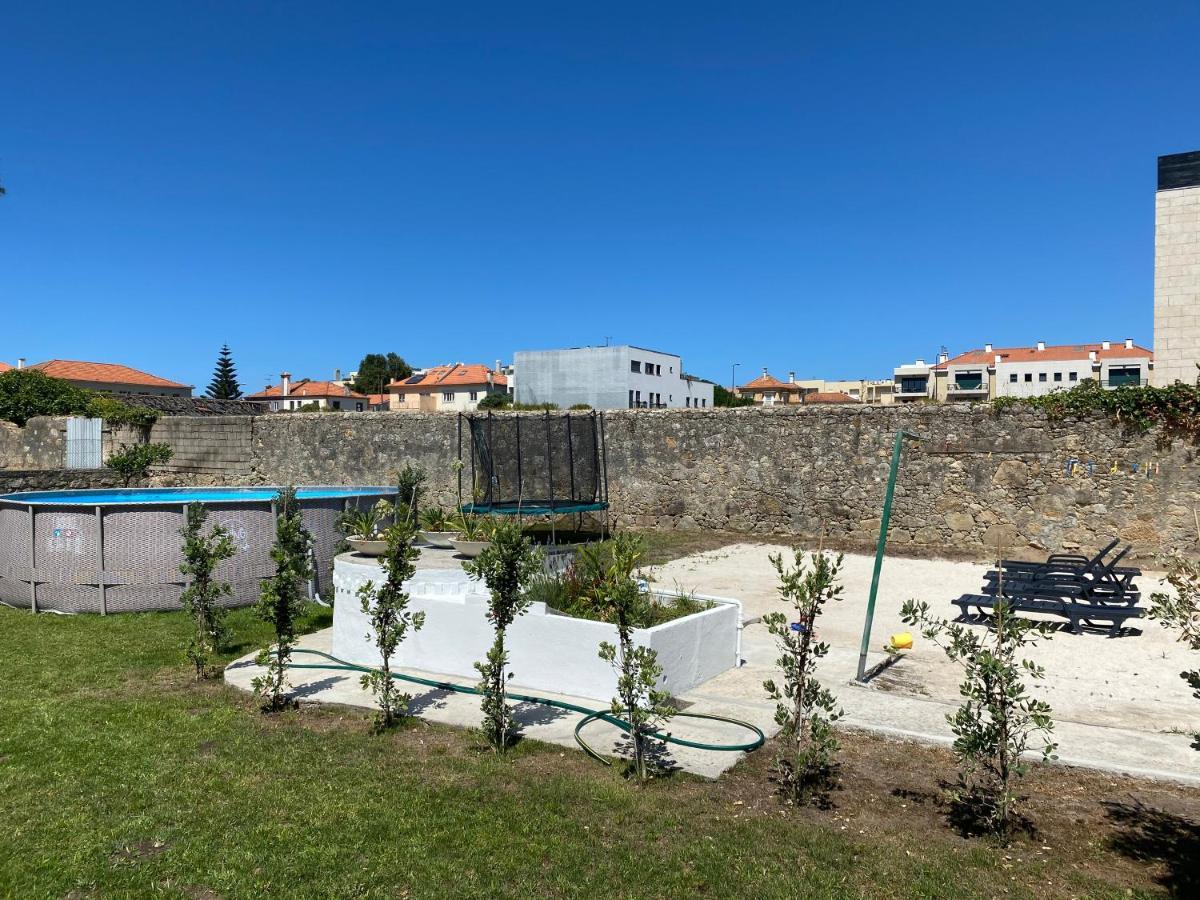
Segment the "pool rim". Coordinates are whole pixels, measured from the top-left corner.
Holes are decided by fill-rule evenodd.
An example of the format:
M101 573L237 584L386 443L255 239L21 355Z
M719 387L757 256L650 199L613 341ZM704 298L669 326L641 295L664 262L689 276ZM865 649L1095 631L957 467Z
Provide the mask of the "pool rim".
M284 486L273 485L251 486L210 486L155 487L149 488L94 488L14 492L0 495L0 503L21 507L45 506L110 507L182 506L197 503L224 504L255 504L272 503ZM301 500L326 500L347 499L362 496L396 495L399 489L393 485L294 485L296 492L330 490L343 492L327 496L297 497ZM98 498L115 492L182 491L194 491L257 492L260 496L240 498L223 497L209 500L195 498L185 499L178 496L164 499L102 500ZM95 502L62 499L62 495L68 493L77 496L90 495L97 498ZM26 499L40 494L44 499Z

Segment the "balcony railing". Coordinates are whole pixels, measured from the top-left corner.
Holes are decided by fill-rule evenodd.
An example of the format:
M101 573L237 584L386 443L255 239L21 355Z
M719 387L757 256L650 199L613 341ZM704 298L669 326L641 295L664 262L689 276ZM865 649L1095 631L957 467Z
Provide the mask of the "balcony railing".
M978 381L952 382L948 388L948 392L953 393L988 393L988 384Z

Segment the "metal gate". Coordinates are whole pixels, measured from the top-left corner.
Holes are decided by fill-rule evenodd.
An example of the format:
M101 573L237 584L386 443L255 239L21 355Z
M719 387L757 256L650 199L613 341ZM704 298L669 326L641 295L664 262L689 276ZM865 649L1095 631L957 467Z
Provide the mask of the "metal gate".
M99 418L71 417L67 419L66 454L66 468L71 469L97 469L102 467L102 430L103 420Z

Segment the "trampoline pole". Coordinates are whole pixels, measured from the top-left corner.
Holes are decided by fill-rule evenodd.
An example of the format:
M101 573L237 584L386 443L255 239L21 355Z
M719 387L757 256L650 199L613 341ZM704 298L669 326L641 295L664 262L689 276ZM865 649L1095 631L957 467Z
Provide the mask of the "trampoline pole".
M607 449L603 410L598 413L598 420L601 454L600 452L601 462L599 477L603 480L601 486L603 491L604 513L603 533L601 537L606 537L611 530L610 522L609 497L607 470Z
M515 419L516 445L517 479L518 483L517 514L517 519L519 528L523 525L523 515L522 511L523 503L523 472L521 456L521 431L520 427L521 415L517 413Z
M462 482L462 471L463 469L461 457L462 451L462 428L463 414L459 413L457 423L457 458L459 465L456 467L457 471L457 491L459 503L459 511L461 514Z
M553 457L549 409L545 413L546 442L547 456L547 465L549 484L549 500L551 535L551 546L556 545L555 517L554 513L555 507L553 464Z

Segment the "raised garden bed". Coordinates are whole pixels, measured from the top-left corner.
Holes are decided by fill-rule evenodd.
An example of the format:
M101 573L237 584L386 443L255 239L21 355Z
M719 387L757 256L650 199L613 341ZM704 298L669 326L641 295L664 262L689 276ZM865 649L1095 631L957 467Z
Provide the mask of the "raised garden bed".
M616 693L616 676L611 667L597 656L601 641L617 642L616 628L612 624L563 614L537 601L508 630L508 648L514 688L545 691L607 701ZM405 641L391 663L396 666L476 679L474 664L484 658L492 640L492 628L487 619L487 590L460 570L421 570L405 585L412 598L412 609L426 612L425 626ZM655 649L664 670L662 687L676 696L738 664L741 604L729 598L698 596L691 599L706 607L635 631L635 643ZM380 583L383 574L377 561L345 553L334 564L335 603L332 654L342 659L371 666L380 664L356 590L368 580ZM665 605L674 605L677 596L674 592L650 592Z

